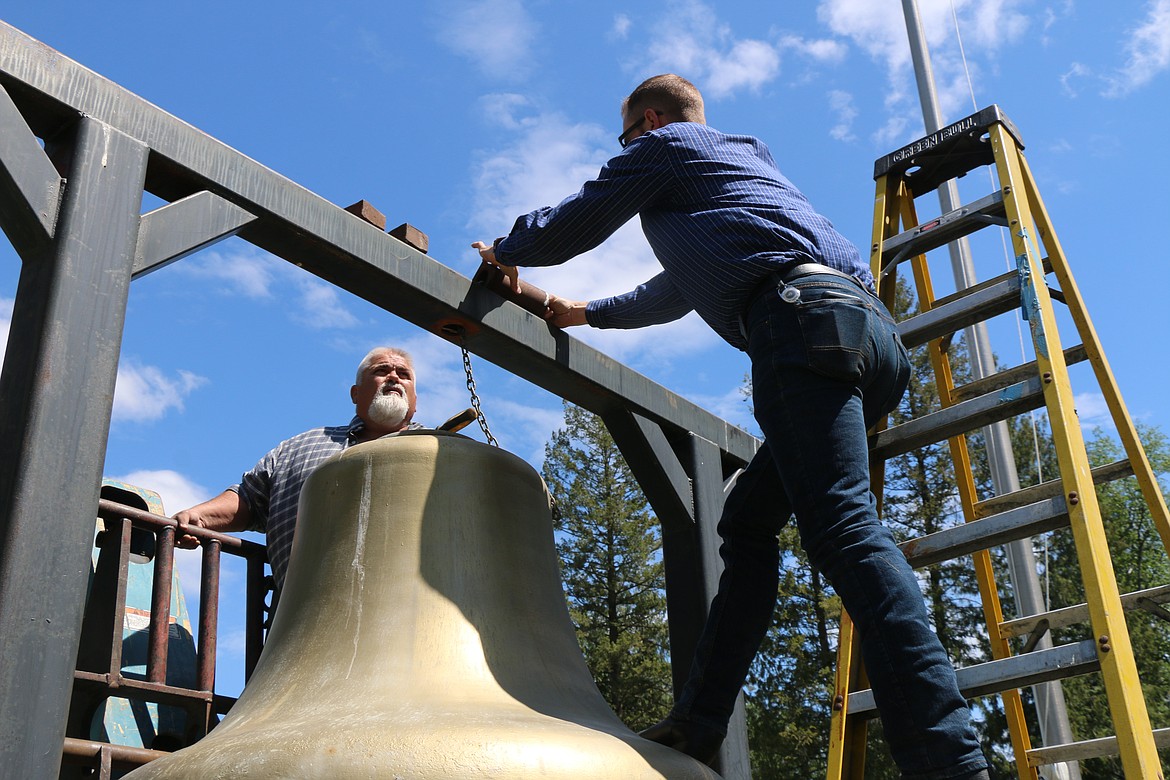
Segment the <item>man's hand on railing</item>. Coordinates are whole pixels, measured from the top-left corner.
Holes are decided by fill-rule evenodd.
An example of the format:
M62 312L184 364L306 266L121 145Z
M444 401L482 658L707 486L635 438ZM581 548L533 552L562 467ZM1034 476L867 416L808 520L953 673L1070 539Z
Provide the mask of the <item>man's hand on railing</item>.
M196 510L197 506L175 514L173 518L178 523L178 527L175 538L175 546L184 549L194 549L200 545L199 539L188 533L188 528L192 526L202 528L207 527L202 516Z
M251 513L248 504L242 500L237 492L230 489L207 501L176 513L172 517L178 524L175 546L185 549L192 549L200 545L198 538L189 533L188 529L194 527L219 532L236 532L248 529L251 519Z

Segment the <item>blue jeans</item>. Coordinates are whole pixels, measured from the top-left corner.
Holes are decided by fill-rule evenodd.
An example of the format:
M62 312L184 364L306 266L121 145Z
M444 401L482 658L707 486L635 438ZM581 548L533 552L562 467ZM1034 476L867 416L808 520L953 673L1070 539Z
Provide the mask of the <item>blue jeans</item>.
M728 496L718 528L724 568L687 684L671 715L725 732L735 700L773 616L778 586L778 533L793 513L810 563L828 579L854 622L863 657L893 757L906 778L962 778L986 766L965 701L958 689L953 667L932 628L915 575L888 529L880 522L869 481L867 429L897 405L909 382L910 364L889 312L875 297L849 281L829 275L809 275L788 285L800 289L800 301L788 304L773 290L755 300L745 318L751 360L755 414L766 440Z

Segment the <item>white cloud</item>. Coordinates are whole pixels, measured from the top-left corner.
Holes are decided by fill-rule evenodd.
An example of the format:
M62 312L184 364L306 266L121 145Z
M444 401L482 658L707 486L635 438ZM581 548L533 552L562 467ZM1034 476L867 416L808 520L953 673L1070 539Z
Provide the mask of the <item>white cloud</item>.
M845 141L855 140L855 136L852 129L853 123L859 113L853 103L853 97L850 93L839 90L831 90L828 96L831 110L838 122L830 129L830 136L836 140Z
M276 300L288 302L280 308L292 319L314 329L342 329L356 326L359 320L345 308L338 288L287 262L244 242L232 242L227 250L208 250L174 266L178 273L211 282L218 293L258 300Z
M208 382L206 378L185 370L179 370L176 377L169 377L156 367L141 365L133 361L123 361L118 370L112 417L114 421L150 422L159 419L170 409L183 410L183 400L194 390Z
M1079 421L1083 429L1087 431L1092 428L1097 427L1107 431L1112 431L1116 428L1103 395L1095 393L1082 393L1074 395L1074 403Z
M632 26L632 22L628 15L624 14L616 14L609 36L613 40L626 40Z
M1108 97L1122 97L1144 86L1170 67L1170 0L1151 0L1147 18L1132 30L1124 46L1127 62L1113 77L1107 79L1108 87L1103 94Z
M158 493L169 516L176 512L190 507L207 500L221 491L212 491L176 471L165 469L161 470L137 470L124 475L113 477L113 479Z
M495 435L508 445L508 449L515 452L538 469L544 460L544 448L554 431L564 426L563 407L539 408L507 400L496 399L491 402L488 419L489 425Z
M830 39L822 39L808 40L795 35L785 35L780 42L780 47L785 50L790 50L815 61L833 64L844 60L848 52L848 47L841 41Z
M1023 38L1032 21L1017 9L1022 0L918 0L919 15L930 55L940 113L946 122L971 113L971 87L967 75L969 70L976 89L981 71L981 56L993 69L998 48ZM866 0L823 0L818 7L818 16L834 34L848 38L885 69L889 86L885 103L887 122L874 136L877 143L886 146L906 141L906 134L919 132L921 111L918 104L905 20L901 10ZM956 21L968 56L965 62L956 31Z
M1025 35L1031 23L1026 15L1017 10L1022 0L970 0L953 5L956 15L961 10L965 12L959 17L960 33L971 44L971 48L992 51L1007 43L1019 40ZM923 4L931 5L936 12L940 7L949 24L953 35L954 20L951 16L950 0Z
M1077 97L1079 93L1076 85L1078 81L1090 75L1090 70L1083 65L1084 64L1073 62L1068 71L1061 75L1060 80L1061 88L1065 95L1073 98Z
M172 267L180 273L218 284L218 292L258 299L271 297L276 275L284 261L244 243L237 243L231 251L210 250L202 252Z
M780 54L774 45L761 40L736 38L730 26L720 21L712 8L697 0L683 0L670 4L666 16L652 25L656 33L649 46L650 62L636 61L637 67L658 72L678 72L696 83L707 97L716 99L729 96L743 89L755 91L780 73Z
M291 314L295 319L311 327L320 329L329 328L346 328L356 326L359 321L342 304L337 287L308 274L301 274L296 282L300 292L300 305L292 307Z
M517 130L521 128L525 114L531 114L531 101L523 95L512 93L493 93L482 97L478 100L480 107L480 114L488 123L500 126L510 130Z
M539 29L520 0L455 0L440 6L441 26L438 39L453 52L466 58L490 77L515 81L526 76L536 60L531 51Z
M706 79L707 88L714 96L727 95L743 87L756 91L765 83L775 77L779 71L780 61L779 55L772 45L758 40L736 41L726 55L716 55L711 58Z
M882 61L890 72L909 64L909 50L906 41L906 29L901 13L894 13L890 6L863 0L825 0L818 6L818 16L834 34L847 37L873 57Z
M132 360L123 360L118 370L111 418L115 421L147 422L158 420L170 409L182 410L184 399L192 392L208 382L206 378L189 371L180 369L174 376L168 376L156 367L142 365ZM0 297L0 366L4 359L15 300Z

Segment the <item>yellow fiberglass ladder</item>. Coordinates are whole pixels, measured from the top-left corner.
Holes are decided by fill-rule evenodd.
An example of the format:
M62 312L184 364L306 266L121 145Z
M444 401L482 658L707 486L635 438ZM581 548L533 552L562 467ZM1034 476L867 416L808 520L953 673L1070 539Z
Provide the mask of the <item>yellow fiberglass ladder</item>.
M971 555L988 627L992 660L957 670L960 687L968 698L1000 693L1019 779L1038 779L1039 767L1119 754L1126 779L1163 779L1157 749L1170 746L1170 729L1152 730L1123 609L1137 606L1165 617L1170 585L1122 596L1117 585L1094 484L1134 476L1165 548L1170 552L1170 518L1159 486L1119 392L1027 164L1017 129L994 105L884 157L875 162L876 195L871 263L881 298L893 312L898 265L910 262L919 308L898 325L907 348L927 344L942 408L893 427L877 426L870 439L875 494L881 498L886 460L927 445L948 442L965 523L903 543L902 550L915 568ZM1071 529L1087 603L1046 613L1004 619L992 566L991 548L1058 529ZM966 435L1041 407L1047 412L1060 478L1012 492L981 499L977 493ZM1115 737L1032 748L1020 688L1089 673L1101 674ZM861 780L864 770L867 720L877 715L848 615L842 614L829 753L828 780ZM1018 310L1031 331L1034 361L956 386L948 351L958 330ZM1010 232L1016 269L936 300L925 253L994 224ZM1076 412L1067 365L1089 361L1127 459L1091 470ZM914 200L981 166L994 166L1000 189L988 196L919 225ZM1037 642L1048 630L1088 622L1092 638L1061 646ZM1057 329L1056 302L1066 307L1081 343L1064 349ZM1051 274L1059 288L1048 287Z

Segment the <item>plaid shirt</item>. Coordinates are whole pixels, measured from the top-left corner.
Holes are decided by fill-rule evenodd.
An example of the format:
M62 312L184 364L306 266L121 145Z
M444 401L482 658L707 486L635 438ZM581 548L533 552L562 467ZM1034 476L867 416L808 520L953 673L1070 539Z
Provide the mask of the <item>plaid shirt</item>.
M587 323L597 328L633 328L675 320L694 309L719 335L740 350L747 348L737 322L767 274L791 263L815 261L852 275L872 289L872 275L857 251L780 171L765 144L752 136L724 134L705 125L677 121L636 138L577 193L554 207L545 207L518 218L509 235L496 243L496 259L507 265L550 267L597 246L634 215L639 215L647 239L664 271L629 293L588 302Z
M310 473L325 460L355 444L366 424L356 415L348 425L316 428L297 435L282 442L268 453L248 472L243 475L241 483L231 487L248 506L251 512L252 523L248 530L265 532L269 560L278 593L283 588L295 529L301 488ZM411 423L407 429L423 428L419 423Z

